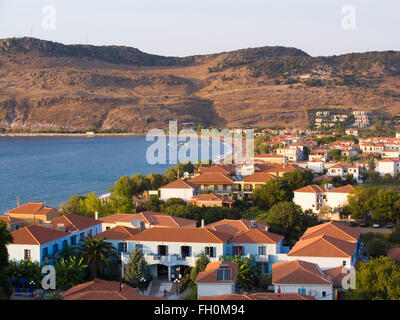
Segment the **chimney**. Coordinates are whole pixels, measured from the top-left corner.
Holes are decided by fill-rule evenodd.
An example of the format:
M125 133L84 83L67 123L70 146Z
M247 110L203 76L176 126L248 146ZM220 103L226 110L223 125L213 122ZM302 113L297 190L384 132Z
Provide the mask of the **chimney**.
M98 220L98 211L95 211L95 220Z
M201 222L201 228L204 228L204 219L202 219Z

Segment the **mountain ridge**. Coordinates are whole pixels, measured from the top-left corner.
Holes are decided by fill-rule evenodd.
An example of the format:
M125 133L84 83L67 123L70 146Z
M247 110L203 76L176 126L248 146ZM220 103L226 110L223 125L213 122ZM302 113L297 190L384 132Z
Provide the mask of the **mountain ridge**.
M300 49L281 46L250 48L212 54L183 57L169 57L149 54L132 47L120 46L66 45L60 43L31 38L0 39L0 131L86 130L90 128L143 132L151 128L165 126L170 119L208 126L247 126L251 127L276 125L307 126L307 110L317 108L346 109L350 108L367 110L388 117L397 117L400 109L400 53L392 50L379 52L352 53L325 57L312 57Z

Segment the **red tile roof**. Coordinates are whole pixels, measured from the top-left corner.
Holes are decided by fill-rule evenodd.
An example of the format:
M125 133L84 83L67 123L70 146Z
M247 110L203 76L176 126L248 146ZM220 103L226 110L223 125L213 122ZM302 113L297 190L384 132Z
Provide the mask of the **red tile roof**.
M216 172L224 174L230 174L235 172L235 165L231 164L216 164L209 167L199 167L198 170L199 173L214 173Z
M198 185L202 185L207 184L205 185L220 184L232 184L233 180L232 178L228 176L221 173L203 173L189 180L188 181L193 184Z
M199 273L195 281L195 283L232 283L236 282L236 277L238 273L238 264L233 262L227 261L219 261L215 262L212 262L207 264L205 271ZM217 270L223 268L231 269L231 280L223 281L217 281Z
M169 188L176 189L195 189L198 187L190 182L190 181L179 179L176 180L166 185L161 187L160 189L171 189Z
M344 186L329 190L325 191L328 193L348 193L352 192L355 188L351 185L347 185L345 186Z
M229 240L232 236L225 233L212 230L205 228L182 228L160 227L154 227L143 231L138 234L134 235L133 238L136 241L154 241L169 242L192 243L223 243Z
M137 294L135 289L123 283L122 289L120 289L120 282L107 281L98 279L95 279L92 281L77 285L64 292L60 297L64 300L165 300L168 298L160 298L156 297Z
M141 232L141 230L133 228L122 226L117 226L113 228L100 233L94 236L94 238L104 238L108 240L126 240L124 241L134 240L133 236Z
M296 190L292 192L305 193L323 193L327 191L322 187L317 185L310 185Z
M288 256L307 257L340 257L349 258L353 256L356 247L356 243L342 240L324 235L318 236L299 241L295 244L288 254Z
M84 216L79 215L75 214L66 214L68 215L63 215L56 218L51 221L51 225L52 225L54 229L58 227L58 225L63 224L65 228L65 231L69 232L80 231L100 224L103 222L100 220L98 220Z
M231 239L230 240L231 243L248 243L271 244L276 244L280 242L284 237L281 235L256 229L249 229L248 231L240 232L242 233L236 235Z
M55 230L48 228L35 225L25 227L15 231L11 232L13 239L13 244L22 244L39 245L47 243L52 241L69 235L68 233L61 231Z
M269 181L270 180L281 179L272 174L267 172L256 172L252 174L246 177L245 177L243 181L249 183L265 183Z
M329 222L325 223L308 228L300 239L305 240L316 236L325 235L335 238L348 241L358 241L361 233L361 228L355 228L348 226L343 223L332 221Z
M326 270L324 270L324 273L329 277L330 277L333 283L333 287L337 288L341 288L342 286L342 281L345 276L350 272L350 270L342 267L335 267L337 268L333 268Z
M43 203L39 203L29 202L16 208L7 211L6 214L14 214L31 215L35 215L33 214L40 215L46 215L51 211L56 210L57 212L57 209L50 207L45 207Z
M4 216L0 216L0 221L2 221L6 223L20 223L24 222L24 220L12 217L5 215Z
M272 265L272 283L276 284L332 284L332 282L321 270L317 264L299 260L292 261L276 263Z
M240 232L244 232L250 230L252 227L252 223L250 220L244 219L234 220L228 219L224 219L210 224L205 227L212 229L213 230L225 232L232 234L236 234ZM256 222L256 225L257 229L264 231L268 230L269 225L264 223L258 222Z

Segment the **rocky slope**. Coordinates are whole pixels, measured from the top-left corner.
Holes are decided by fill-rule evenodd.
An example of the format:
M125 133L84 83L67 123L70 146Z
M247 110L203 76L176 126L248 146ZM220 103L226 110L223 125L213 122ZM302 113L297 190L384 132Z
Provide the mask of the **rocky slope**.
M328 57L311 57L299 49L280 47L265 47L201 56L183 57L165 57L144 53L134 48L109 46L68 45L30 38L0 40L0 131L83 130L94 128L105 130L146 131L151 128L164 127L171 120L208 126L246 126L250 127L280 125L302 127L307 125L307 110L321 108L370 110L387 117L400 116L400 53L392 51L382 52L371 52Z

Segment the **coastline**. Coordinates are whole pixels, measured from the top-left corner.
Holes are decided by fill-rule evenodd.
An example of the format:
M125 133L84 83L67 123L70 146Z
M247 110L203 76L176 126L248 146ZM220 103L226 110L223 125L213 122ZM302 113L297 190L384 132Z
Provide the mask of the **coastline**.
M143 137L146 135L143 133L97 133L93 134L79 133L3 133L5 134L0 134L0 137L125 137L123 136L132 137Z

